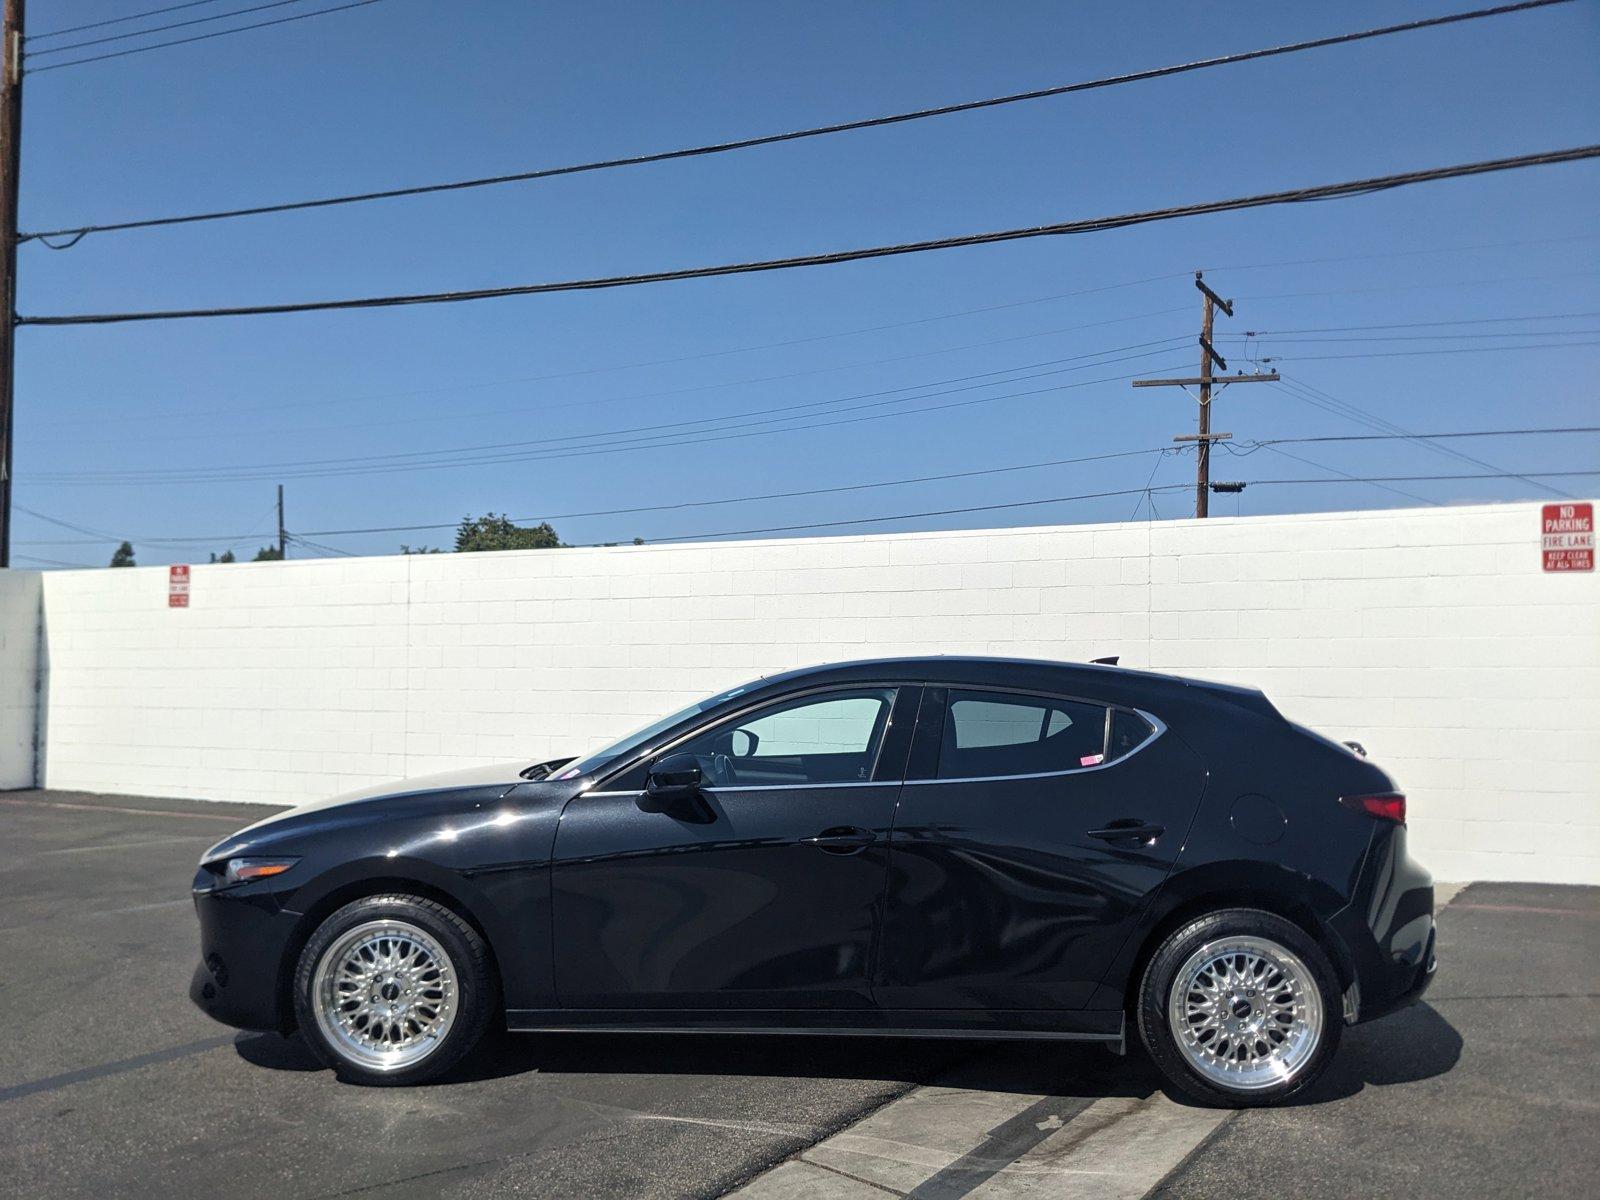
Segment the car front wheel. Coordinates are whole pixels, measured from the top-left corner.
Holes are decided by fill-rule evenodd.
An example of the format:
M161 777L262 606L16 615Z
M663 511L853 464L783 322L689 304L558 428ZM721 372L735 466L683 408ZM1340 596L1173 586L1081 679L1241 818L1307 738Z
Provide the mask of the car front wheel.
M384 895L362 898L337 910L318 927L299 956L293 993L299 1027L310 1048L346 1081L372 1085L414 1084L437 1076L458 1062L481 1038L498 999L486 945L471 925L444 905L416 896Z
M1138 1021L1142 1042L1161 1071L1174 1086L1199 1101L1216 1106L1249 1107L1280 1104L1310 1087L1336 1052L1342 1028L1341 994L1328 956L1299 926L1274 914L1252 909L1228 909L1210 913L1183 924L1163 941L1146 967L1139 994Z

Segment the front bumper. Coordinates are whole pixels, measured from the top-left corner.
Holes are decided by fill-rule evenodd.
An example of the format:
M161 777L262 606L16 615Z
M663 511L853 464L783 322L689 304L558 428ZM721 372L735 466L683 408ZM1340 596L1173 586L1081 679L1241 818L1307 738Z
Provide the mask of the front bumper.
M297 920L296 915L282 910L275 896L262 884L219 890L207 885L215 880L203 871L196 878L194 901L200 928L201 959L190 982L189 997L204 1013L225 1024L243 1029L283 1031L293 1026L292 1013L284 1002L284 971Z

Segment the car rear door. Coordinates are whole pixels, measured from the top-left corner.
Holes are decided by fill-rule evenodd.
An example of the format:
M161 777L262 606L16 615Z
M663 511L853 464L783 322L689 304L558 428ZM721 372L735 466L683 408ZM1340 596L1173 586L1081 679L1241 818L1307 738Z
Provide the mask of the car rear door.
M1203 763L1177 737L1168 735L1159 716L1081 698L953 686L926 688L912 757L890 840L890 871L874 993L881 1007L916 1009L1082 1009L1151 897L1172 868L1206 784Z
M871 685L828 688L776 701L691 734L660 753L695 755L705 784L695 802L667 812L647 811L639 802L648 763L569 802L560 819L552 865L554 972L563 1008L657 1010L871 1008L870 966L881 913L890 829L916 713L919 688Z

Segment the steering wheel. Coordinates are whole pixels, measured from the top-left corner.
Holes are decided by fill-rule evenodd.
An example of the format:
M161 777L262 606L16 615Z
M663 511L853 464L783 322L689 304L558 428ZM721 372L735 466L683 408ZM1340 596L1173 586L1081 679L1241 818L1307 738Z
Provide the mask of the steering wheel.
M710 757L710 781L713 786L733 786L737 781L732 759L727 753L715 752Z

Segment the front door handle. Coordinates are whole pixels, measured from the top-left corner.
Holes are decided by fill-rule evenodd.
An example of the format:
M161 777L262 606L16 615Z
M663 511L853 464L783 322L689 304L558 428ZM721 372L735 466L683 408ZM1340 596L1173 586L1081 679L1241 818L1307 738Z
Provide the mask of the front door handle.
M874 843L876 838L872 832L853 827L844 826L830 828L815 836L801 839L801 844L814 846L828 853L845 855L858 853Z
M1086 836L1112 842L1135 841L1143 845L1149 845L1165 833L1165 826L1148 823L1136 818L1130 818L1112 822L1106 827L1088 830Z

